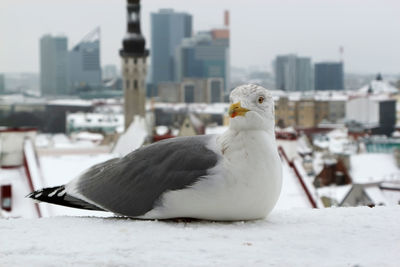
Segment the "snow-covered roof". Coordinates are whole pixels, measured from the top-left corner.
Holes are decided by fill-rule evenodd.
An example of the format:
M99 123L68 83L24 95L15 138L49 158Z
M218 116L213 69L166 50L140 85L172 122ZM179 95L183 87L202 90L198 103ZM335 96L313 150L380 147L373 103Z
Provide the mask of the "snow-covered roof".
M364 190L365 192L375 205L387 205L388 203L388 202L381 189L377 186L368 186L364 188Z
M80 132L76 134L73 135L73 139L81 141L85 141L100 142L104 139L104 136L102 134L87 132L83 131L85 132Z
M359 89L358 88L358 93L368 94L371 90L372 92L372 94L390 94L397 93L400 91L399 90L388 83L384 81L380 80L373 80L368 84Z
M78 112L76 113L71 113L67 114L67 122L69 127L79 128L83 128L98 127L98 128L105 127L113 127L117 128L124 124L124 114L104 113L88 113Z
M355 144L349 139L348 133L348 129L344 127L340 127L342 128L337 128L323 135L315 136L313 140L313 145L314 145L320 148L329 150L329 152L338 154L347 153L355 153L357 148Z
M54 99L56 100L51 100L47 102L48 104L53 105L71 106L92 106L92 101L80 99Z
M305 154L307 154L312 153L312 149L309 144L309 142L306 136L304 134L297 139L297 152L304 155Z
M48 134L39 134L36 139L35 142L36 147L42 149L82 149L95 148L96 146L90 138L84 138L80 139L78 138L73 140L64 134L56 134L52 135ZM82 134L87 136L90 133L85 133L87 134Z
M317 188L317 192L319 197L325 197L335 200L338 206L339 205L348 193L351 190L352 186L351 184L347 185L339 185L341 186L334 185Z
M191 104L183 103L165 103L158 102L153 104L154 108L159 109L171 110L177 112L182 111L189 112L197 114L221 114L221 115L226 113L229 106L229 104L227 103L213 103L209 104L205 103L189 103ZM146 106L146 109L149 110L151 106Z
M222 134L230 127L228 126L219 126L213 125L215 126L207 126L205 130L205 134Z
M162 125L157 126L155 127L155 131L157 135L163 135L167 134L169 130L168 126Z
M147 123L145 118L139 116L135 116L135 117L131 124L126 131L126 132L121 135L118 140L113 149L113 153L115 153L121 156L124 156L133 151L141 147L145 143L146 139L149 135Z
M396 181L400 180L400 169L397 167L395 159L392 154L378 153L365 153L361 154L355 154L350 156L350 175L354 183L364 184L367 183L377 183L385 181Z
M32 201L26 201L25 196L31 192L28 181L26 175L25 169L22 167L15 168L7 169L0 168L0 185L11 185L12 193L12 207L11 212L7 212L6 217L14 217L33 218L37 218L38 215ZM0 213L0 219L2 217ZM0 208L0 212L2 211Z
M293 171L286 162L282 162L282 173L283 177L282 184L282 189L280 197L276 205L275 209L278 210L294 209L301 208L311 208L312 206L307 198L306 194L298 180Z

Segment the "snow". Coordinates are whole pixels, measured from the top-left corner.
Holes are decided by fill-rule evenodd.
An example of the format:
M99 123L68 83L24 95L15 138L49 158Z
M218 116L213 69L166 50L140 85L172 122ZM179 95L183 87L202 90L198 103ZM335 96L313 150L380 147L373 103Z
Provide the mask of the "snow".
M382 191L378 186L367 186L365 189L364 188L365 192L368 196L373 202L374 203L378 205L387 205L389 204L384 195Z
M397 89L388 83L384 81L376 80L372 80L371 83L364 86L357 91L360 93L367 94L370 88L371 90L372 88L372 93L375 94L391 94L398 93L398 89Z
M149 134L147 128L147 123L144 117L136 116L135 115L134 119L128 128L125 133L120 136L114 148L113 149L113 153L119 154L120 156L124 156L133 151L141 147L145 142Z
M81 141L89 141L97 143L101 142L104 138L105 137L101 134L97 133L93 133L84 131L85 132L80 132L73 135L73 139Z
M40 157L40 164L43 175L43 179L45 182L44 187L49 187L62 185L67 183L82 173L87 169L95 164L103 162L116 157L116 154L98 154L88 155L81 154L77 155L49 156L44 156ZM41 210L46 211L45 215L53 216L58 215L93 216L111 216L111 213L102 212L77 209L43 203L39 204ZM32 202L29 198L27 202Z
M26 201L25 196L31 192L31 191L27 182L26 177L25 171L23 167L15 168L6 169L0 168L0 185L12 185L12 208L11 212L7 213L7 216L13 217L36 218L37 214L34 205L33 201ZM1 258L1 252L0 254L0 260ZM1 266L1 259L0 264ZM1 219L1 213L0 216Z
M228 223L202 222L144 221L121 218L72 217L59 217L40 219L16 219L0 220L0 245L1 264L5 266L52 266L60 264L66 265L106 266L266 266L398 266L400 258L398 243L400 239L400 226L397 219L400 215L400 207L396 207L354 208L298 209L273 212L268 219L256 221Z
M205 133L206 135L211 134L223 134L229 127L227 126L213 125L211 126L207 126L205 130Z
M323 135L319 135L319 136L314 138L313 143L316 147L317 146L322 149L330 151L332 153L340 154L343 153L355 153L357 150L357 146L350 140L349 140L347 128L341 127L343 128L338 128L331 131Z
M54 99L56 100L51 100L47 102L48 104L53 105L71 106L92 106L92 101L85 100L79 99Z
M68 127L73 131L77 131L80 129L91 129L95 130L101 128L105 131L113 132L119 127L124 125L124 114L104 113L90 113L78 112L76 113L71 113L67 114L67 121Z
M229 106L229 104L227 103L213 103L209 104L205 103L189 103L191 104L183 103L172 103L158 102L153 104L154 109L161 109L171 111L179 112L179 111L183 112L187 113L186 112L198 114L221 114L221 115L226 113ZM150 110L151 109L151 105L146 105L146 110Z
M282 189L280 197L275 207L276 210L285 210L297 208L312 208L311 204L308 199L305 192L293 171L286 162L282 162L282 177L283 175L282 184Z
M308 191L311 195L315 203L318 208L323 208L324 206L321 200L318 196L318 194L315 187L312 185L313 177L309 177L306 172L303 166L302 165L302 160L299 158L295 158L293 161L294 165L297 169L299 173L299 174L302 178L304 184Z
M319 188L316 189L319 197L321 198L322 196L327 197L335 201L338 206L343 200L349 192L351 190L352 186L351 184L348 185L342 185L338 186L336 185L326 186Z
M169 130L168 126L162 125L158 126L156 126L155 129L156 134L159 135L163 135L167 134Z
M400 169L396 165L395 156L391 154L377 153L366 153L362 154L350 155L350 176L352 177L353 183L363 184L366 183L376 183L386 181L396 181L400 180Z

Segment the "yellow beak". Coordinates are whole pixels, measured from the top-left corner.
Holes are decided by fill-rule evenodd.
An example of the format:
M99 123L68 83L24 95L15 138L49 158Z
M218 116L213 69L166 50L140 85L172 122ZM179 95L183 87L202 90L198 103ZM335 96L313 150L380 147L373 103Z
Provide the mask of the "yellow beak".
M249 110L245 108L241 107L240 102L239 102L232 104L229 108L229 115L232 119L233 118L237 116L244 116Z

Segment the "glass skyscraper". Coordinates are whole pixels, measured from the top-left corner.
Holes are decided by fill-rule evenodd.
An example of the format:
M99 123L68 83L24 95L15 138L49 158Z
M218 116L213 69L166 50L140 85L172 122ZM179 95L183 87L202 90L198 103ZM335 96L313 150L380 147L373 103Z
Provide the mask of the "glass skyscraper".
M321 63L315 63L315 90L344 90L344 79L343 62L323 62Z
M50 35L44 35L40 40L40 75L41 93L43 96L56 95L66 95L68 92L68 65L67 52L68 54L67 45L67 37L54 37Z
M311 58L305 57L297 57L297 55L291 54L287 55L281 55L276 57L275 64L275 70L276 88L281 90L290 91L305 91L313 89L313 82L312 71Z
M79 88L90 87L97 87L101 85L101 78L100 55L100 28L97 28L85 36L83 40L78 43L69 53L69 78L71 90L71 93L75 93Z
M192 15L185 13L175 12L171 9L160 9L158 13L151 13L151 36L152 40L151 45L151 75L152 73L151 81L156 88L159 82L174 81L176 80L176 73L174 61L176 48L179 46L183 38L191 37L192 33Z
M193 37L184 40L177 50L176 59L177 80L181 81L185 78L223 78L224 82L224 88L226 89L229 82L229 39L224 41L221 39L213 39L211 32L201 32Z

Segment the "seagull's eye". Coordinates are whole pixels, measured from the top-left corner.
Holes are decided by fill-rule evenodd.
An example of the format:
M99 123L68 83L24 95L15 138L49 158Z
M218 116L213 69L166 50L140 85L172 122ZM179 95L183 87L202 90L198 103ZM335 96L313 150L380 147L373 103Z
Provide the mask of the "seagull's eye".
M259 104L262 104L263 103L265 98L263 96L259 96L258 101Z

